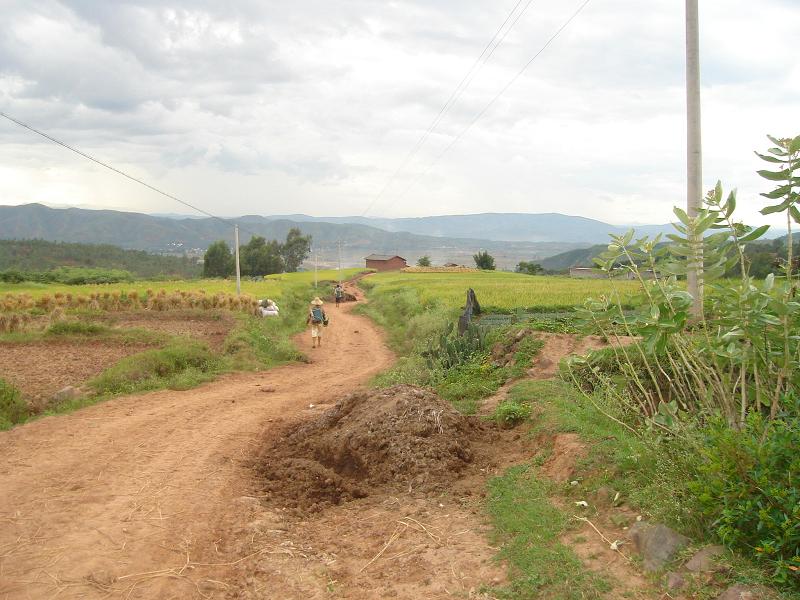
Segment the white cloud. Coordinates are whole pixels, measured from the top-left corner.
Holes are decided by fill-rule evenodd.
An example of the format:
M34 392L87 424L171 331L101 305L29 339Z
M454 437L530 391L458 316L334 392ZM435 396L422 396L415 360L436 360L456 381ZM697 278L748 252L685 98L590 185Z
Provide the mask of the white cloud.
M112 3L95 0L6 0L0 31L0 108L209 210L225 214L306 212L313 214L358 214L370 205L515 3L443 0L269 2L246 0L236 2L128 0ZM662 222L670 219L672 205L684 203L683 6L673 1L595 0L443 159L423 176L432 161L579 5L579 0L535 0L407 169L403 170L369 214L394 216L491 211L568 212L615 222ZM746 219L756 219L758 192L768 188L753 172L761 167L751 150L765 148L765 134L797 135L800 60L792 50L800 14L793 2L732 0L702 4L705 179L709 187L720 177L728 187L739 186ZM0 125L0 203L43 201L169 212L161 198L3 121Z

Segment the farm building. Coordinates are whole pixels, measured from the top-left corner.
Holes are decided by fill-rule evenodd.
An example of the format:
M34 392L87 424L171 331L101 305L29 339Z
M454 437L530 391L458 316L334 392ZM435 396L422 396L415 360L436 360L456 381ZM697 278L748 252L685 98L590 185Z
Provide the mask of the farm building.
M569 270L570 277L575 278L582 278L601 279L608 278L608 274L591 267L571 267Z
M407 267L407 261L402 257L394 255L383 255L373 254L365 257L366 264L366 268L378 271L387 271L400 270Z

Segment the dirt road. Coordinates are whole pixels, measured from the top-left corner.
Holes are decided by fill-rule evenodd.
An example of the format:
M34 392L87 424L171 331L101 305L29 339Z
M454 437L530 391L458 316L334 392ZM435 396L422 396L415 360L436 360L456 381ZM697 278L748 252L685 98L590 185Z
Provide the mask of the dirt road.
M322 349L311 349L308 336L298 337L298 346L311 358L311 364L296 364L261 373L232 374L190 391L164 391L115 399L63 416L43 418L0 435L0 599L35 598L179 598L216 596L213 579L204 590L188 576L204 566L233 567L240 563L227 528L252 506L250 473L244 463L256 452L264 436L283 422L319 412L321 404L331 403L389 365L393 359L378 330L365 318L350 313L350 306L328 307L331 320Z

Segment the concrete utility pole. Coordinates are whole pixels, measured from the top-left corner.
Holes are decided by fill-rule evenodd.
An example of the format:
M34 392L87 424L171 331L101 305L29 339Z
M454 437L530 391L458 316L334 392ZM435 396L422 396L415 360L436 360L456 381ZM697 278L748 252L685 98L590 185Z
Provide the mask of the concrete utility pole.
M700 208L703 195L702 184L702 155L701 122L699 31L699 21L698 0L686 0L686 81L687 103L687 212L690 217L696 217ZM703 314L703 268L702 239L695 235L691 241L695 249L689 267L687 277L688 291L693 297L692 315L697 319L701 319Z
M236 281L236 292L238 297L241 293L241 286L240 267L239 236L239 232L238 225L235 225L235 259Z
M338 281L340 285L342 282L342 277L341 273L342 267L342 242L340 239L338 242Z
M316 250L314 250L314 287L317 288L318 286L318 255Z

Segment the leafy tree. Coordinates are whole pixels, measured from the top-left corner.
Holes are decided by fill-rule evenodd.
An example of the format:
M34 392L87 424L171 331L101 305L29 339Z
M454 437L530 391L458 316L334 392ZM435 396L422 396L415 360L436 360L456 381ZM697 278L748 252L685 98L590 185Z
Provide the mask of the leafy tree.
M419 267L430 267L431 265L431 260L429 256L428 255L424 255L418 259L416 265Z
M544 269L539 263L522 261L518 263L516 268L516 272L521 273L532 275L544 274Z
M225 241L220 240L213 243L209 246L204 256L204 262L203 275L206 277L226 277L233 274L235 266L234 259L230 249Z
M476 265L478 269L485 270L495 270L495 262L494 258L485 250L481 251L473 256Z
M242 274L250 276L260 276L277 273L284 272L284 260L282 256L282 245L274 240L266 241L264 237L258 236L254 236L248 243L240 248L240 265Z
M282 245L280 254L284 264L285 271L290 272L296 272L302 263L310 255L312 236L303 236L300 228L291 228L288 233L285 244Z

